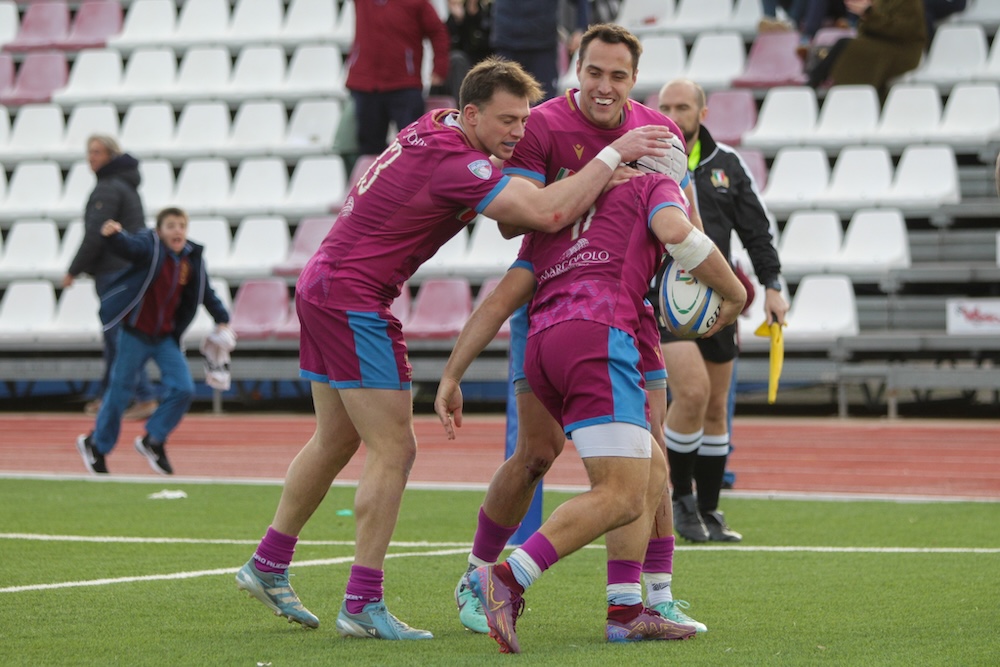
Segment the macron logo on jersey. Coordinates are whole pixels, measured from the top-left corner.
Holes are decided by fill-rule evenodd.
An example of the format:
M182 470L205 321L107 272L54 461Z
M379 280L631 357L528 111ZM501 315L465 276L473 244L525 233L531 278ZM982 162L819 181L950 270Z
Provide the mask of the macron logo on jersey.
M582 159L584 147L581 143L573 145L573 149L576 155L577 159Z
M477 160L469 164L468 168L473 175L482 180L488 180L492 173L492 166L489 160L482 159L484 160Z

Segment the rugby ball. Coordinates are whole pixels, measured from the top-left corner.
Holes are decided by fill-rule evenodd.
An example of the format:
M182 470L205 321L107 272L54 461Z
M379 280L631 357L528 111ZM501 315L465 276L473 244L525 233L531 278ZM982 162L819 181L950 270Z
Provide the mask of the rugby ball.
M688 339L698 338L708 332L718 319L723 299L711 288L702 283L671 259L666 267L659 285L658 294L660 313L666 328L677 337Z
M663 174L669 176L679 184L684 178L688 170L688 159L682 139L675 135L668 139L659 140L669 144L669 148L665 156L644 156L635 161L635 165L641 169L653 173Z

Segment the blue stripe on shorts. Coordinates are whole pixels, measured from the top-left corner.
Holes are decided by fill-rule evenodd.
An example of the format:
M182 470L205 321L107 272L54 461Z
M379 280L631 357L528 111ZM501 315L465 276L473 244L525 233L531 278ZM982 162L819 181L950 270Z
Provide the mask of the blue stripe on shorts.
M510 335L509 348L511 375L511 381L514 382L525 379L524 365L525 361L525 352L529 326L528 305L526 304L515 311L510 318Z
M410 389L410 381L401 383L392 341L387 332L387 322L380 318L377 313L369 312L347 311L349 326L354 335L355 350L358 357L361 378L361 382L337 382L331 384L336 388Z
M643 427L647 426L645 411L646 397L640 383L642 377L639 371L640 357L633 338L623 331L612 327L609 331L608 340L608 369L614 403L614 421L634 424Z

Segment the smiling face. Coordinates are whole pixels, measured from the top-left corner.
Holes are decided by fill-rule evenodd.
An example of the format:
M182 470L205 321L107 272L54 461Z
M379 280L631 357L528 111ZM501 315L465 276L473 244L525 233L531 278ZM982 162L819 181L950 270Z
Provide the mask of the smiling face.
M187 241L187 235L188 221L185 216L169 214L162 217L157 227L157 233L161 240L167 248L175 254L179 254L183 249Z
M622 110L636 81L637 71L634 66L632 55L627 46L621 43L614 44L595 39L588 46L577 66L577 73L580 83L580 104L582 112L592 122L600 127L611 128L617 127L622 122Z
M508 160L512 155L516 144L524 137L525 129L530 110L527 98L515 95L503 90L497 90L488 102L478 107L472 104L467 105L463 111L463 125L466 129L467 135L475 147L502 160Z

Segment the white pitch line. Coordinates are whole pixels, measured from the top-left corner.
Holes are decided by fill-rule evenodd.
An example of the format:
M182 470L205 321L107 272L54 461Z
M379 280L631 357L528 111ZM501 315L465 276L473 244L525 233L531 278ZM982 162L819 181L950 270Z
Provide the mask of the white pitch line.
M145 537L111 536L58 535L22 533L0 533L0 539L36 541L101 543L195 544L232 545L257 545L261 539L219 539L197 538ZM392 541L389 546L400 548L429 548L458 547L471 548L472 543L466 542ZM314 546L339 546L354 547L356 543L352 540L298 540L297 545Z

